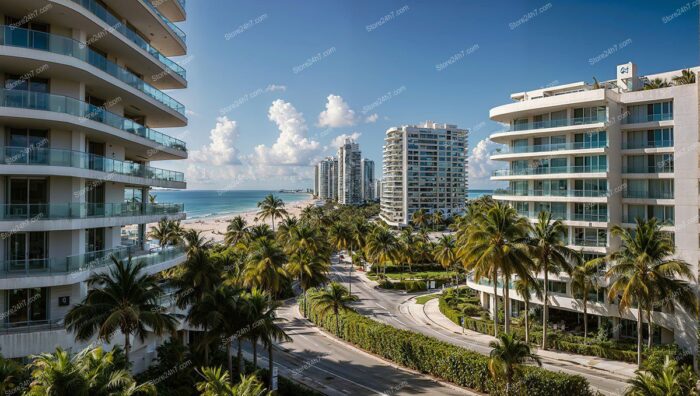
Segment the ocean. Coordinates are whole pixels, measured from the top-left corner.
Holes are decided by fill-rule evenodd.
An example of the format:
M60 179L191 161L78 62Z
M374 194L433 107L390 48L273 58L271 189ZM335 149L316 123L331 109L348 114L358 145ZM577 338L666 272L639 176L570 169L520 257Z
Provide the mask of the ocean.
M280 198L288 205L293 203L311 198L311 194L301 193L281 193L277 191L249 190L186 190L182 191L172 190L152 191L157 197L157 202L170 203L183 203L188 219L193 219L233 214L238 213L245 212L257 209L257 203L261 201L264 197L271 193Z
M153 191L157 198L157 202L170 203L183 203L188 219L204 218L245 212L257 209L257 203L269 194L273 194L277 197L282 199L286 204L290 204L311 198L311 194L301 193L281 193L277 191L251 190L187 190L181 191L173 190ZM492 194L492 190L469 190L468 199L474 199L487 194Z

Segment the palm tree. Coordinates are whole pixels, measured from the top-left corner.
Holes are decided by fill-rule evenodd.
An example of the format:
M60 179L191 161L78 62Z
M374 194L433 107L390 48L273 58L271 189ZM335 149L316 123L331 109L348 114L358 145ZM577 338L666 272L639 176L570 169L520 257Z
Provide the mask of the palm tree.
M442 235L439 239L436 245L433 253L435 259L443 268L448 269L453 268L458 261L456 241L453 235Z
M156 203L157 198L157 194L151 194L149 193L148 195L149 203L153 204Z
M494 332L497 337L499 331L498 322L498 278L499 272L503 278L504 318L504 328L507 333L510 329L510 314L509 283L514 275L521 279L531 279L530 270L533 262L527 252L527 247L524 242L529 226L527 219L520 217L512 206L499 202L472 220L470 232L464 234L466 239L461 248L461 254L467 270L474 271L474 276L477 281L483 277L490 278L494 289L494 305L493 309Z
M262 238L253 242L247 260L243 275L244 284L248 287L257 287L270 292L273 296L277 296L281 292L288 275L284 268L287 258L282 249L278 246L276 242L267 238Z
M282 246L288 246L290 241L293 230L300 226L299 220L295 217L291 216L287 216L280 222L276 237Z
M412 271L412 266L415 262L417 257L415 247L416 243L416 239L413 234L413 230L410 226L401 230L399 238L399 253L401 264L401 280L403 277L403 263L407 263L409 273L413 272Z
M79 369L75 363L71 358L69 352L65 351L58 347L54 354L46 353L36 356L31 356L32 379L29 394L38 396L41 395L75 395L79 396L88 395L88 386L86 380L79 373Z
M284 207L285 205L282 199L276 198L274 195L270 194L257 204L259 210L258 215L262 220L266 220L267 218L271 218L272 222L272 230L275 231L275 219L282 216L286 216L288 213Z
M656 218L646 221L638 219L633 231L615 225L610 232L621 239L622 247L619 251L611 253L607 258L612 265L605 275L610 279L609 296L611 300L619 299L619 309L624 310L636 306L638 310L637 325L637 339L638 365L641 369L642 355L642 335L643 312L647 311L649 323L651 320L651 312L658 299L669 301L669 308L676 302L697 313L697 303L688 282L678 278L685 278L692 282L695 278L688 263L670 257L675 253L674 242L668 234L661 231L661 227Z
M423 228L428 225L428 215L425 209L420 209L413 213L412 218L412 223L417 227L422 229Z
M354 301L357 301L357 297L349 293L347 289L337 282L331 282L328 286L313 297L313 300L319 308L321 314L324 315L332 311L336 319L336 335L340 336L339 327L339 314L341 310L347 309L347 304Z
M76 333L76 340L87 341L97 334L97 338L109 343L114 333L118 330L124 335L124 350L127 362L131 348L130 335L136 335L143 341L149 332L161 337L165 332L175 332L178 316L164 312L158 301L163 292L155 277L144 273L145 262L133 264L130 257L126 263L112 256L113 265L107 273L99 273L91 275L87 282L89 289L84 300L69 310L65 317L66 330Z
M266 238L271 240L275 238L275 234L270 227L266 224L258 224L260 225L255 225L249 228L249 232L246 236L248 242L254 241L262 238Z
M514 282L514 289L523 299L525 307L524 320L525 318L525 343L529 345L529 332L530 328L529 317L530 316L529 307L532 295L534 294L538 299L542 299L542 288L537 281L532 282L531 280L525 279L519 279Z
M603 260L597 258L585 262L579 261L581 262L573 268L571 284L572 292L573 296L579 296L582 301L584 322L584 342L587 342L588 326L588 315L587 306L590 292L594 290L598 291L598 270L603 262Z
M220 367L203 367L197 371L204 379L196 384L196 389L201 392L201 396L261 396L269 394L262 384L255 375L245 376L242 375L238 384L232 385L230 379L229 374Z
M240 241L244 239L247 233L248 229L246 220L239 216L237 216L231 219L227 227L224 242L226 245L231 246L236 245Z
M684 69L686 70L682 70L682 74L678 76L672 77L672 81L677 85L691 84L696 82L696 77L695 72L694 72L689 69Z
M165 219L167 218L162 218L156 225L152 227L148 235L150 238L157 239L159 245L161 249L171 245L177 244L180 238L179 229L179 221L176 228L176 222Z
M443 214L441 210L436 210L432 215L432 224L435 231L435 227L439 227L444 222L444 218Z
M543 287L542 328L542 343L541 348L546 350L547 344L548 298L548 278L549 274L559 275L562 271L571 274L574 264L578 258L576 252L566 246L565 238L566 232L566 228L561 220L552 220L551 212L540 212L538 216L538 221L532 229L532 233L527 242L531 250L532 256L535 260L538 272L544 275Z
M268 360L269 382L271 384L273 380L273 348L275 342L288 341L292 340L278 324L281 319L276 316L276 311L280 304L272 299L269 295L265 293L267 303L264 309L260 311L258 316L254 318L255 327L254 331L259 334L261 342L268 348Z
M624 396L654 396L658 395L671 396L690 396L699 394L695 384L695 378L689 365L681 368L677 362L666 356L663 366L659 367L654 367L647 371L636 370L636 376L628 381L630 385L625 391Z
M9 359L5 359L0 354L0 393L5 395L14 393L20 382L23 374L23 367L14 361Z
M644 90L650 90L654 89L670 87L670 84L664 79L659 78L655 78L655 79L647 81L644 84Z
M188 229L183 232L182 237L185 241L187 246L187 252L188 258L192 255L199 251L204 250L208 250L212 247L213 243L212 241L205 238L202 231L192 229Z
M335 222L328 231L329 236L331 244L337 252L338 256L338 264L341 264L340 259L340 255L343 250L349 250L349 246L351 246L352 242L352 232L350 228L344 224L340 222ZM348 277L348 287L351 291L351 277ZM352 257L349 251L348 251L348 255Z
M491 373L494 378L498 378L505 377L506 383L505 395L508 396L511 392L512 380L520 365L525 363L531 361L541 367L541 362L539 357L531 351L529 345L518 340L510 333L503 333L499 335L497 340L491 341L489 345L492 349L488 366Z
M399 245L394 235L387 229L383 227L377 227L369 236L366 246L367 256L373 261L373 265L377 265L384 268L384 275L386 272L386 266L390 262L396 262L399 251Z
M307 249L299 249L290 256L285 268L288 274L298 280L303 293L303 310L305 318L307 314L307 292L310 288L319 286L327 282L330 268L330 262L323 256L314 253Z

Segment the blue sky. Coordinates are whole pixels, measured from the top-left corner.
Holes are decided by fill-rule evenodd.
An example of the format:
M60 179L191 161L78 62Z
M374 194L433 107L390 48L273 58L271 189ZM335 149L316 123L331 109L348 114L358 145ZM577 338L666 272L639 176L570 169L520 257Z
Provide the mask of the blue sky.
M484 175L499 164L490 163L484 154L492 147L481 142L500 127L488 119L489 108L509 102L509 93L569 82L613 79L616 65L635 61L641 75L699 65L697 3L671 0L597 1L490 1L264 0L203 0L187 2L188 20L180 25L188 33L188 56L176 58L187 69L189 89L169 92L189 108L189 126L163 130L168 134L187 140L191 159L154 164L161 167L185 171L189 189L271 189L313 186L311 160L334 153L333 143L343 135L356 135L364 156L375 160L379 175L384 134L388 127L432 120L471 129L470 150L475 167L469 184L473 188L493 186ZM616 45L618 49L597 62L590 61Z

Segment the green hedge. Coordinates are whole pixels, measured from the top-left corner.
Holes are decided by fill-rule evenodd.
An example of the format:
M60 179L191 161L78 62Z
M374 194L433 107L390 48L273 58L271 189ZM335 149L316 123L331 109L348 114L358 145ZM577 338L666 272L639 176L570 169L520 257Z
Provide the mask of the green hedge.
M619 349L620 345L624 347L628 345L611 341L605 342L596 341L592 338L588 338L588 342L594 344L585 344L582 337L564 334L556 332L551 332L548 336L547 344L548 348L560 351L627 362L636 363L637 359L637 350ZM464 320L464 327L469 330L490 335L494 334L494 326L492 321L485 321L481 319L466 317ZM439 299L439 308L442 314L444 315L456 324L460 325L461 313L450 306L441 295ZM511 325L511 331L518 335L521 339L525 339L525 332L523 327ZM530 341L540 340L542 336L541 331L530 331ZM503 331L503 326L499 324L499 328ZM632 346L636 349L636 344Z
M415 332L398 329L375 321L350 310L340 313L340 322L339 337L365 350L414 370L434 376L461 386L493 394L501 394L502 384L494 382L488 370L488 357L477 353ZM587 396L592 395L587 381L581 376L552 372L540 368L525 366L515 380L532 396L556 395L577 396ZM319 326L331 332L336 333L336 319L332 313L321 315L315 304L310 302L309 318Z
M386 289L403 290L410 292L415 292L426 291L426 281L422 280L411 280L391 281L387 279L379 281L379 287ZM433 279L436 284L436 288L438 288L445 284L450 282L450 279Z

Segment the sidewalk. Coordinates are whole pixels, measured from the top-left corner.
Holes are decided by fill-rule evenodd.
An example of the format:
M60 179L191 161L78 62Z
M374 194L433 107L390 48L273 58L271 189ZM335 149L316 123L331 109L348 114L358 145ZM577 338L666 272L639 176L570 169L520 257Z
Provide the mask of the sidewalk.
M576 364L581 366L600 370L625 380L633 377L637 366L634 364L612 360L591 356L572 354L571 353L537 349L536 353L541 357ZM488 346L495 338L491 336L466 329L462 335L462 328L443 315L439 310L439 299L432 299L423 305L417 304L413 299L406 304L411 314L417 318L421 318L436 325L446 329L454 333L459 337Z

